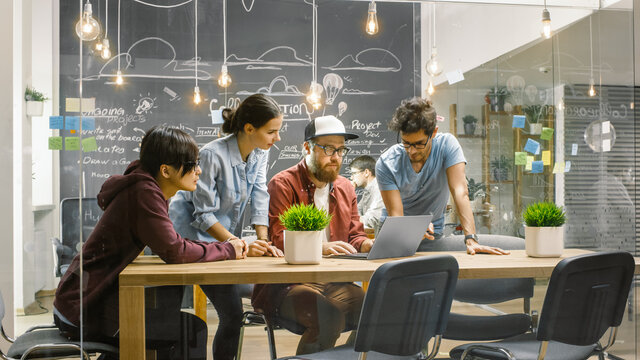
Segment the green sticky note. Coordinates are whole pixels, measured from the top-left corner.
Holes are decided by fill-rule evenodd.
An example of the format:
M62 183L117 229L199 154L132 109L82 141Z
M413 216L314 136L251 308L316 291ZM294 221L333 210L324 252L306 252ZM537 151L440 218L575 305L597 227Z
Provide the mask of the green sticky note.
M96 151L97 149L97 145L95 137L87 137L89 138L82 139L82 147L84 152L89 152Z
M62 150L62 138L63 137L59 136L48 137L48 149L51 150Z
M79 137L66 137L65 140L65 150L70 151L76 150L80 150L80 141Z
M551 140L554 132L554 129L552 128L543 127L542 130L540 138L543 140Z
M515 165L526 165L527 163L527 153L525 152L515 152Z

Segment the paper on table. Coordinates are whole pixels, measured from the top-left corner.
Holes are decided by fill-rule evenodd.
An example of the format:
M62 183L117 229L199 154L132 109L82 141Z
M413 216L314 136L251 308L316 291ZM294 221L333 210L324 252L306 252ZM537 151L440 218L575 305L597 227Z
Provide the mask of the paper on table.
M65 150L67 151L80 150L80 141L79 137L66 137L65 140Z
M544 166L542 161L534 161L533 160L532 165L531 173L542 173L543 171L543 166Z
M513 119L512 126L514 128L524 128L525 124L525 116L521 115L513 115Z
M542 161L544 166L552 165L551 164L551 151L547 151L542 151Z
M565 168L565 163L563 162L556 162L554 166L553 171L554 174L559 173L560 173L564 172Z
M63 137L59 136L48 137L48 149L51 150L62 150L62 138Z
M532 168L532 164L534 160L534 157L532 156L527 156L527 164L526 162L525 170L530 171Z
M525 152L515 152L515 165L526 165L527 163L527 153Z

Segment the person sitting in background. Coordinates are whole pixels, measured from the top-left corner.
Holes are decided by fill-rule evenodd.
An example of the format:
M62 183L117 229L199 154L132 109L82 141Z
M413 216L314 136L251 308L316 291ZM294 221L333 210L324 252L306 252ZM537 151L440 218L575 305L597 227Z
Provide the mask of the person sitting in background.
M114 175L105 181L97 197L99 206L105 211L81 250L84 262L80 263L80 254L76 255L57 287L54 303L54 319L64 336L75 339L80 338L80 325L84 326L84 341L94 340L118 343L119 313L118 276L124 268L136 259L146 246L167 263L185 263L215 261L242 258L246 255L247 245L238 238L225 243L210 243L183 238L175 232L168 215L168 200L179 190L194 191L200 174L197 144L189 135L180 130L164 126L156 126L147 131L141 143L140 158L129 165L123 175ZM181 332L180 306L183 286L155 287L157 303L163 305L152 310L148 308L145 315L148 346L164 348L166 344L182 344L177 349L175 345L165 354L157 354L160 359L180 359L182 352L181 346L192 346L193 339ZM206 358L206 324L200 320L205 342L198 344L198 355L192 358ZM81 308L84 315L80 319Z
M314 204L317 208L326 210L332 217L330 224L324 232L323 255L368 252L374 241L367 238L358 214L355 191L347 179L339 175L342 160L349 150L345 145L345 139L354 139L358 136L346 132L343 123L334 116L323 116L315 119L306 126L304 147L305 157L300 163L275 175L268 184L268 190L271 197L269 205L269 230L271 242L280 249L284 251L283 226L277 217L294 204ZM341 332L346 328L353 328L357 326L364 293L360 287L352 283L307 283L303 284L285 284L255 285L252 302L255 309L269 316L277 315L282 318L302 325L305 329L297 348L298 355L316 352L333 347Z
M384 204L378 186L375 175L376 160L370 156L366 155L362 155L354 159L350 164L351 181L355 188L362 188L362 195L358 203L358 212L360 216L360 220L366 229L378 230Z

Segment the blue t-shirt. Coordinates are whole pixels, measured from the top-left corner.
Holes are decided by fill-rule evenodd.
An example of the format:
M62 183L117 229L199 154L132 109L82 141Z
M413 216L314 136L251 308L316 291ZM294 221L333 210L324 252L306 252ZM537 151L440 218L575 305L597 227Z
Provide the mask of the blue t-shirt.
M466 162L461 146L455 137L449 133L437 134L433 139L431 152L420 172L416 173L413 169L408 154L401 144L394 145L381 155L376 164L376 176L380 191L399 190L403 202L404 215L420 215L433 214L433 222L436 234L443 234L444 213L450 194L446 173L446 169L459 163ZM383 217L387 216L386 208L383 213Z

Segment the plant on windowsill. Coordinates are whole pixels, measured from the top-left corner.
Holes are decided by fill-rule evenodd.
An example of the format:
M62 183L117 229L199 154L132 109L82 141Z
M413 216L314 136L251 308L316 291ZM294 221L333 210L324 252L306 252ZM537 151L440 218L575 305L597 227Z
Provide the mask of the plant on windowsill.
M27 116L42 116L43 110L44 101L49 100L44 94L29 86L27 86L25 90L26 112Z
M476 127L476 123L478 122L478 119L472 115L467 115L462 118L464 125L464 133L467 135L474 135Z
M525 250L528 256L535 257L557 257L561 256L564 248L564 225L566 221L566 216L563 208L552 202L539 202L528 205L523 214L523 219L525 223Z
M318 209L314 204L294 204L278 216L279 220L285 228L284 235L284 246L285 260L291 264L318 264L322 257L322 233L329 224L331 220L332 216L322 209Z
M511 170L511 165L513 160L509 159L503 155L499 156L501 157L496 157L490 162L490 166L492 170L493 177L496 182L500 182L508 180L508 175Z
M486 102L490 103L492 111L505 111L505 103L506 99L510 96L510 92L507 90L506 86L499 86L501 87L495 86L497 87L490 88L489 91L485 97L485 100L489 100Z
M523 107L523 111L529 123L529 133L532 135L540 135L542 128L542 124L539 122L541 118L544 108L542 105L537 104L531 105Z

